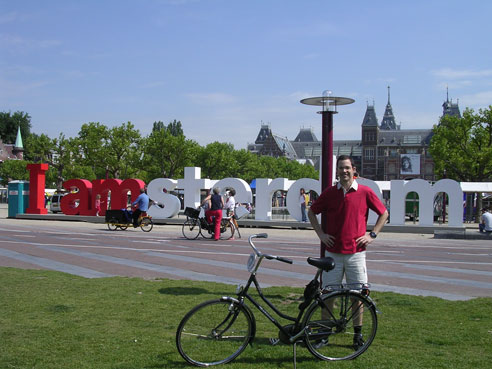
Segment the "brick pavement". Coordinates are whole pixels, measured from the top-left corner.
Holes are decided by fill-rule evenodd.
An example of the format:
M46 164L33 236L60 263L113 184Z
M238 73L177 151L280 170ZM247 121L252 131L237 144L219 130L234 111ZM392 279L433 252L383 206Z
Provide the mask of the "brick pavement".
M319 254L319 244L313 230L263 229L241 229L242 239L217 242L202 239L188 240L182 238L180 226L156 226L152 232L144 233L139 229L111 232L102 224L74 222L6 219L0 215L0 266L23 268L56 270L89 278L120 276L203 280L235 284L244 282L248 275L245 265L251 251L246 238L250 234L264 232L270 234L267 240L258 240L259 247L264 252L292 258L295 264L289 265L274 261L265 261L258 275L263 285L278 285L303 286L312 278L315 270L305 262L306 257ZM434 239L432 235L383 232L371 246L368 255L369 277L373 290L398 292L407 294L433 296L454 300L483 296L492 297L492 242L481 240L456 240Z

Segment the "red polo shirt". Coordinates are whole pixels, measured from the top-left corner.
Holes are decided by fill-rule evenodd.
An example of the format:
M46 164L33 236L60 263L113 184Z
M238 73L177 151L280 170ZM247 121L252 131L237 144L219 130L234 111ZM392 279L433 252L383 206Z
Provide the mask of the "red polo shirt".
M386 210L384 205L370 188L361 184L357 184L357 190L351 187L344 197L344 192L343 188L335 186L328 187L312 205L311 209L316 215L324 211L326 222L324 229L326 233L335 237L334 246L328 251L343 254L355 254L353 253L364 251L366 247L357 247L356 239L364 235L366 230L369 209L373 210L379 215L383 214Z

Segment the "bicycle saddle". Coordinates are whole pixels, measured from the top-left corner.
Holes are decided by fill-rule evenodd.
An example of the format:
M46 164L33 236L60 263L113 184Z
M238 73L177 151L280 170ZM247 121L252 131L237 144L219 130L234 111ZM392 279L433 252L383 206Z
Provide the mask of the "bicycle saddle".
M308 257L307 262L311 265L323 270L327 272L335 268L335 262L333 258L329 257L320 258L316 258Z

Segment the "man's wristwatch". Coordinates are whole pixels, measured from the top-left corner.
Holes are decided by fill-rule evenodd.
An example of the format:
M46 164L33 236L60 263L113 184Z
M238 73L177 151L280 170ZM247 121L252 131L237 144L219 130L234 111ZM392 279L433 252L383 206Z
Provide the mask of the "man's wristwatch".
M377 238L377 234L375 232L371 231L369 234L372 239L373 239Z

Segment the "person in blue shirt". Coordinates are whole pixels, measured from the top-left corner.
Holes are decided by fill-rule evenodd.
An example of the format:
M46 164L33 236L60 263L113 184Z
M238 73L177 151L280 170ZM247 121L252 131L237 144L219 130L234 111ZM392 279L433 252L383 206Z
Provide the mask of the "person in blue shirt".
M148 210L149 204L149 198L147 194L145 192L145 188L141 188L140 190L140 194L134 202L132 202L132 207L134 207L134 209L132 215L133 223L133 227L135 228L139 227L138 220L142 212L146 212Z

